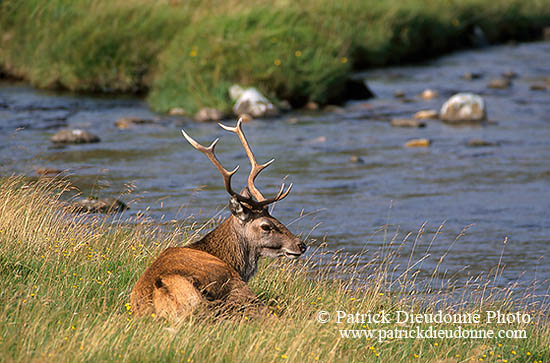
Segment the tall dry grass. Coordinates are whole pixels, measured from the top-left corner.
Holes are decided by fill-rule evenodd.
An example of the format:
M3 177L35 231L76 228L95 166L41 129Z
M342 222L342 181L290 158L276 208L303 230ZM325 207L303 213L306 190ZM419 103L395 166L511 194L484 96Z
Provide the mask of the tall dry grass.
M490 277L458 286L447 285L437 289L418 278L418 265L415 260L397 274L393 260L401 242L395 236L371 261L364 263L356 257L318 247L305 261L290 262L279 260L264 263L250 286L273 311L273 315L253 318L238 316L232 319L218 319L198 316L184 321L164 321L153 317L135 318L129 304L129 294L138 277L163 248L186 242L193 231L177 223L166 230L144 219L132 219L131 223L90 215L76 215L62 198L71 187L67 182L44 179L31 183L20 177L2 180L0 187L0 355L4 361L186 361L192 362L265 361L422 361L548 361L550 357L550 326L545 305L522 295L516 298L510 289L495 289ZM393 323L384 325L345 322L337 324L334 317L338 310L354 313L410 311L428 313L440 310L450 313L483 313L489 310L529 313L533 320L529 323L499 324L466 324L462 328L525 330L526 339L390 339L342 338L342 329L407 329L415 326ZM332 313L332 320L322 325L317 319L320 310ZM456 329L454 324L438 324L437 328ZM419 323L418 327L427 328L431 325Z

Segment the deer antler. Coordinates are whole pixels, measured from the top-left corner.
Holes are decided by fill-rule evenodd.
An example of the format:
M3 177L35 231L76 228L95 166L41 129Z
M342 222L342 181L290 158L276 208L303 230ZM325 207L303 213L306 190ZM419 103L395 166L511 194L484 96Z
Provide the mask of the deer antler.
M251 170L248 179L248 188L253 197L255 198L262 207L275 202L281 200L287 196L292 188L292 184L290 184L286 191L284 189L285 185L283 182L278 193L275 197L267 199L264 197L254 184L255 179L261 171L273 163L276 159L272 159L264 164L258 164L242 129L242 118L239 118L235 127L231 127L218 123L222 128L226 130L237 134L251 163Z
M258 207L254 200L250 198L245 197L233 191L231 185L231 180L232 176L236 173L239 168L239 166L236 167L231 171L226 170L217 158L214 149L216 145L219 140L219 137L213 141L209 147L205 147L197 142L192 138L183 130L181 130L183 135L190 144L196 149L200 151L206 155L223 176L225 188L228 193L232 196L236 197L238 201L244 202L254 207Z
M283 182L279 191L276 196L268 199L264 197L254 184L255 179L259 173L274 161L273 159L263 164L258 164L242 130L241 126L242 120L240 117L235 127L230 127L220 124L221 127L228 131L235 132L239 137L252 166L248 179L248 188L250 192L255 199L244 196L233 191L231 185L231 179L240 167L238 166L230 172L224 168L220 161L216 157L214 149L220 138L215 139L208 148L197 142L192 138L183 130L181 130L183 135L192 146L206 155L223 176L225 188L228 193L239 201L247 204L256 209L261 209L266 206L277 201L281 200L287 196L292 188L292 184L285 190L285 185Z

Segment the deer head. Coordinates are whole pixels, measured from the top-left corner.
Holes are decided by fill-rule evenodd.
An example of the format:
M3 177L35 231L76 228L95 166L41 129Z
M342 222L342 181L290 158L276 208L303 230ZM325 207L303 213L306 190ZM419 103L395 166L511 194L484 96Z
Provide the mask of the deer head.
M244 254L249 256L254 269L259 256L272 257L285 256L292 259L298 258L306 250L306 246L281 223L269 213L268 206L286 197L290 192L292 184L285 190L285 186L283 182L278 193L273 198L265 198L255 185L254 182L259 173L274 161L273 159L263 164L258 164L242 129L242 120L239 119L235 128L219 124L223 129L237 134L251 163L251 169L246 187L240 193L236 193L231 187L231 178L237 171L239 166L230 171L224 168L215 155L214 149L219 139L214 140L210 146L206 147L198 143L182 130L183 135L192 146L206 155L223 176L225 188L231 197L229 204L231 215L229 223L237 238L244 249Z

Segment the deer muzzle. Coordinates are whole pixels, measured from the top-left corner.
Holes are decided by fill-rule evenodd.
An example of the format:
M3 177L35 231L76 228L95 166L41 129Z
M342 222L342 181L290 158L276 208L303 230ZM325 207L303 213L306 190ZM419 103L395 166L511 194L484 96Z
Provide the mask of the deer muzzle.
M307 249L307 247L302 241L298 240L298 241L295 245L290 248L284 247L282 249L284 256L290 259L296 259L300 257Z

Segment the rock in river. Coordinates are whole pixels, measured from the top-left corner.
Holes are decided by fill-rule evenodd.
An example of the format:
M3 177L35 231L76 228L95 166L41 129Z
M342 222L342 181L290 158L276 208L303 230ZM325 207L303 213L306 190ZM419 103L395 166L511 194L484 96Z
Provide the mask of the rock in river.
M304 105L304 109L311 111L318 111L319 109L319 104L313 101L309 101Z
M414 118L417 119L436 119L439 117L439 113L435 110L422 110L415 113Z
M169 110L169 115L178 116L183 116L187 115L187 113L185 109L180 107L176 107Z
M141 125L152 124L154 123L154 121L149 119L144 119L136 117L122 117L115 122L115 126L119 129L126 129L131 128L137 125Z
M397 118L391 120L391 126L396 127L406 127L421 128L426 126L426 123L417 119L407 119Z
M212 108L203 108L196 113L194 117L195 120L201 122L207 122L211 121L216 122L221 120L224 118L224 114L220 111L216 109Z
M516 72L512 71L506 71L502 73L502 77L504 77L506 79L514 79L518 77L518 74Z
M440 118L445 121L452 123L471 122L477 122L485 120L487 118L484 100L480 96L470 93L460 93L453 96L444 103L440 112Z
M55 143L73 144L90 143L95 143L100 141L99 137L87 131L79 129L63 129L58 132L52 136L50 140Z
M537 91L544 91L548 89L548 88L545 84L537 83L538 84L533 84L530 86L530 90Z
M439 92L436 91L431 89L425 89L420 95L421 98L428 100L433 99L439 97Z
M498 89L504 89L508 88L511 84L511 82L510 80L506 78L502 78L502 79L492 79L488 85L489 88Z
M351 155L349 159L349 162L357 164L364 164L364 161L360 156L356 155Z
M485 147L498 146L498 143L492 142L477 138L475 138L468 141L467 146L472 147Z
M235 101L235 104L233 108L234 113L237 115L245 113L257 118L259 117L274 116L279 113L278 109L264 96L255 88L251 87L251 88L244 89L238 85L233 85L229 91L231 99Z
M482 74L480 73L470 72L466 72L462 77L463 79L471 81L475 79L478 79L482 77Z
M113 198L100 199L88 197L89 198L81 199L74 203L75 211L85 213L114 213L121 212L130 208L123 202L117 199Z
M415 147L428 147L431 145L431 141L429 139L423 138L419 138L421 139L413 139L408 141L405 145L405 146L410 148Z
M396 90L394 93L394 97L397 98L404 98L406 94L405 93L403 90Z
M63 171L60 169L51 168L43 167L38 167L36 168L35 169L35 173L40 176L54 175L58 175L62 173Z

